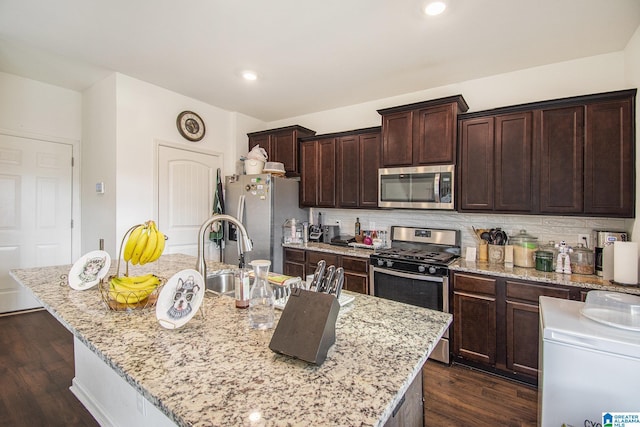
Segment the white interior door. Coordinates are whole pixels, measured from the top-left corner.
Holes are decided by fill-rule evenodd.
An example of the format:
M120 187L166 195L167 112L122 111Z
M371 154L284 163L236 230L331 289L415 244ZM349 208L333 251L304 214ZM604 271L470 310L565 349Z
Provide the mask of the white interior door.
M181 253L197 256L197 235L201 224L212 214L213 200L216 184L216 175L217 169L222 167L222 156L185 150L159 145L158 162L158 225L162 232L168 236L165 253ZM207 257L212 257L216 256L213 242L207 244Z
M72 208L72 146L68 144L50 142L8 135L0 135L0 312L7 312L28 309L39 305L29 292L11 278L8 273L9 269L36 267L52 265L68 264L72 263L72 235L71 230Z

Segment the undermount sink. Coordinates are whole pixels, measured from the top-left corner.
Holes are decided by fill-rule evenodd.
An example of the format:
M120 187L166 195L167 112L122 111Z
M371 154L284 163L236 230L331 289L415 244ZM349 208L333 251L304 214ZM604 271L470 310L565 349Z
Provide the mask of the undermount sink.
M213 293L226 295L234 293L235 289L234 279L234 275L232 271L226 270L217 271L207 275L206 284L206 289L213 292Z

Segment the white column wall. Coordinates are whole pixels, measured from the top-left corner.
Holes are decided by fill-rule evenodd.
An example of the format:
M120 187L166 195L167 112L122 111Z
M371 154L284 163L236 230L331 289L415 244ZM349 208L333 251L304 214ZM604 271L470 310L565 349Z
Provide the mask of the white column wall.
M640 27L638 27L624 50L625 60L625 80L628 87L640 88ZM638 98L636 95L636 146L635 150L636 160L636 219L640 208L640 175L638 170L638 166L640 159L640 149L638 149L638 143L640 143L640 114L638 111ZM640 225L638 221L634 221L632 235L632 241L640 242Z
M81 199L82 203L82 254L99 248L100 239L104 239L105 250L113 256L115 252L114 239L116 224L116 81L114 73L83 92L83 130L82 157L78 163L82 171ZM104 194L97 194L95 186L99 182L104 183Z

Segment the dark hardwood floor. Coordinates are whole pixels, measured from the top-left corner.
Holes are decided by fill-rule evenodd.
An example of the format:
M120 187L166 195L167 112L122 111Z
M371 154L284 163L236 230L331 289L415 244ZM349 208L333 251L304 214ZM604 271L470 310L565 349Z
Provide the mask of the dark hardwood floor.
M74 373L73 348L72 334L68 331L45 310L27 313L0 317L0 425L13 427L56 426L64 427L81 426L98 426L97 422L69 390Z
M505 426L520 427L537 426L537 388L525 385L459 365L447 366L438 362L428 361L423 369L424 406L425 410L425 426L470 426Z
M96 422L84 407L69 390L74 373L72 335L45 310L27 313L0 317L0 425L13 427L28 426L98 426ZM425 426L535 426L537 413L537 390L533 388L457 365L449 367L437 362L428 361L423 371L425 399Z

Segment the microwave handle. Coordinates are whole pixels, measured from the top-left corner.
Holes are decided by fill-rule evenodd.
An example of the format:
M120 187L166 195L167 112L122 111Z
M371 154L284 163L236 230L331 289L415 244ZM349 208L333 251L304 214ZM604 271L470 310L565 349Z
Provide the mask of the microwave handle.
M440 203L440 180L441 174L437 172L434 176L434 199L436 203Z

